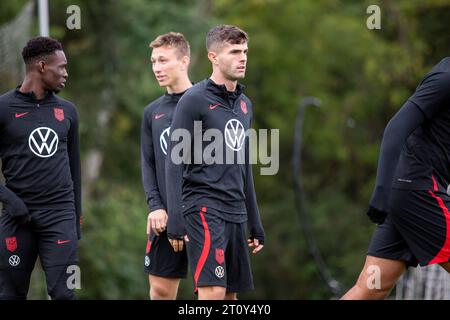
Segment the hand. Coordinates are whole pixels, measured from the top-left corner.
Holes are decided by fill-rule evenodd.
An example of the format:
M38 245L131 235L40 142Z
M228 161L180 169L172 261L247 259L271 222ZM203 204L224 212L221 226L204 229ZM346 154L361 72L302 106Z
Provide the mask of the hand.
M379 210L372 206L369 206L369 208L367 212L367 214L370 220L378 225L383 223L385 220L387 216L387 213L383 211Z
M168 217L166 210L162 209L158 209L153 211L148 214L147 225L147 234L150 234L150 230L158 236L166 229Z
M182 239L168 239L175 252L180 252L182 251L184 246L184 242L188 242L189 240L187 235L184 236L184 240Z
M255 247L252 252L254 254L258 253L264 246L259 240L253 237L250 237L248 240L248 246L251 247Z

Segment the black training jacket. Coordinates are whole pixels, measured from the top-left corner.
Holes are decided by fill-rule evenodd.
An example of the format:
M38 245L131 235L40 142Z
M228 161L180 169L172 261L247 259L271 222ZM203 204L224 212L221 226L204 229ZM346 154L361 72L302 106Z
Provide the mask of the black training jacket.
M48 92L42 100L37 100L33 93L21 93L18 88L9 91L0 97L0 157L2 161L2 171L5 178L5 185L0 188L0 201L8 203L8 195L11 195L10 191L22 200L29 210L38 209L74 209L76 213L78 238L81 237L80 225L81 213L81 176L77 110L73 104L56 96L53 92ZM14 212L9 213L14 216Z
M446 57L435 66L423 78L413 94L391 120L385 130L381 146L377 172L376 186L372 194L370 205L384 212L389 212L389 195L392 188L408 190L433 190L435 184L439 184L446 188L450 182L450 58Z
M249 140L244 133L251 128L253 112L251 101L243 93L244 87L239 83L234 93L227 92L225 85L217 85L209 78L196 84L185 93L178 103L171 127L171 140L166 165L166 185L168 197L168 234L170 238L179 238L184 234L183 215L207 207L209 213L217 215L225 220L237 223L248 221L250 236L264 242L264 232L261 222L253 183L252 168L249 162ZM184 129L189 135L190 152L179 151L181 145L177 140L185 140L176 136L178 129ZM171 157L175 154L183 155L183 164L175 163ZM221 147L219 150L212 150L210 144L217 141ZM226 162L226 157L231 157L232 162Z
M148 206L150 212L159 209L167 210L167 206L165 182L165 164L169 140L170 128L174 111L178 101L184 92L176 94L169 94L167 93L151 103L144 109L141 128L141 167L143 184Z

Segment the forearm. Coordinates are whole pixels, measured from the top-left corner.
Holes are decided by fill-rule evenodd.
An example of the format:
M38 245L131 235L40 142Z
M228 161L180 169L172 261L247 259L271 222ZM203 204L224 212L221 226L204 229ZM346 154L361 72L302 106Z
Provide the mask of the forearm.
M4 185L0 185L0 200L3 204L3 209L10 215L16 217L20 217L28 215L28 209L23 201L17 195Z
M380 153L377 169L376 184L370 203L370 205L382 211L387 211L389 193L391 189L399 159L401 154L402 149L407 139L413 131L421 125L425 119L423 113L411 102L407 101L397 114L391 120L385 130L381 144Z
M79 153L79 149L75 146L70 157L70 168L73 184L73 188L75 203L75 208L77 216L81 216L82 209L81 190L81 162Z
M247 168L246 169L247 173L245 190L245 194L246 200L245 200L248 218L248 222L250 234L250 236L259 239L262 244L265 236L261 220L257 202L253 179L252 168L250 164L246 164Z
M140 147L141 167L142 181L148 207L149 211L153 211L159 209L165 209L161 199L161 195L157 181L155 162L156 162L153 144L152 121L151 113L150 109L145 109L143 114L141 126Z
M183 169L182 164L176 164L171 161L169 156L166 162L166 189L171 192L167 192L167 198L168 228L167 226L168 237L172 239L177 239L181 238L184 234L183 214L182 209L182 183Z
M2 185L0 185L0 202L4 203L2 204L10 203L12 199L12 195L13 195L12 191L7 188L6 186Z
M162 201L160 191L157 183L155 170L153 166L147 164L147 163L143 158L142 160L143 164L141 168L142 174L142 180L147 202L148 207L149 211L153 211L159 209L166 209Z
M76 110L74 112L71 125L72 125L69 135L68 153L70 169L70 173L72 178L75 208L76 220L76 225L77 229L78 239L81 239L81 231L82 209L81 172L80 143L79 145L78 117Z
M191 147L194 131L194 121L198 120L200 114L197 108L202 105L203 100L192 99L192 97L185 99L185 95L178 103L171 126L170 140L166 160L166 184L168 223L167 226L168 237L172 239L181 239L185 234L184 220L182 206L183 172L185 164L192 163L190 146Z

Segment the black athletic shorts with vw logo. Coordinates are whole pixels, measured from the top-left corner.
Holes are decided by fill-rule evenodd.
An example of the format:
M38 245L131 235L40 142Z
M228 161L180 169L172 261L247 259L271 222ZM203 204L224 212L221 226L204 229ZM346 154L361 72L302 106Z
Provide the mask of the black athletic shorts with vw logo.
M167 231L163 231L158 237L152 231L148 237L144 262L144 271L151 275L168 278L186 278L188 265L187 262L187 256L185 247L181 252L175 252L167 237Z
M409 266L415 267L419 264L423 266L439 263L445 263L450 261L450 197L444 187L435 182L434 186L428 190L409 190L395 189L391 190L389 215L383 224L380 224L374 234L368 250L368 255L383 258L403 261Z
M185 220L186 230L190 241L186 243L189 263L194 279L195 293L199 287L208 286L218 286L225 287L228 293L244 292L253 289L253 281L247 243L246 230L246 223L233 223L224 220L212 213L208 207L203 207L184 216Z

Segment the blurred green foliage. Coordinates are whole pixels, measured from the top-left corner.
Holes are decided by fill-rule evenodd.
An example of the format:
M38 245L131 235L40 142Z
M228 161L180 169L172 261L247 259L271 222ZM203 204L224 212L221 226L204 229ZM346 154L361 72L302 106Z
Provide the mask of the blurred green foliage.
M333 275L347 288L353 284L363 263L373 227L364 214L374 182L379 144L385 125L412 92L422 75L448 53L449 35L445 21L450 21L450 1L372 1L216 0L174 1L150 0L116 1L61 0L50 1L51 34L62 41L69 61L69 83L62 95L75 103L80 111L83 160L93 148L104 155L99 177L88 184L89 192L84 200L84 236L80 244L82 288L77 295L83 299L148 299L148 280L143 271L143 260L146 241L145 229L147 212L140 176L139 135L141 116L144 106L164 92L157 84L151 72L149 42L159 34L171 31L183 32L192 44L191 80L198 81L209 76L211 71L204 46L205 33L215 24L237 24L250 34L248 70L244 83L255 108L255 128L280 128L280 172L274 176L260 176L255 165L255 180L260 209L267 236L266 246L260 254L252 257L255 290L239 297L252 299L329 299L331 295L320 278L302 235L293 201L291 159L295 115L301 98L312 95L322 99L323 108L306 110L303 141L303 183L306 194L306 203L317 243ZM79 4L82 15L82 30L68 30L65 26L67 5ZM377 3L381 9L381 30L368 30L366 8ZM25 1L0 3L0 22L8 21ZM42 276L34 275L30 298L45 298ZM178 298L193 299L191 277L182 282ZM106 109L106 126L100 123Z

